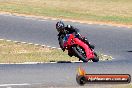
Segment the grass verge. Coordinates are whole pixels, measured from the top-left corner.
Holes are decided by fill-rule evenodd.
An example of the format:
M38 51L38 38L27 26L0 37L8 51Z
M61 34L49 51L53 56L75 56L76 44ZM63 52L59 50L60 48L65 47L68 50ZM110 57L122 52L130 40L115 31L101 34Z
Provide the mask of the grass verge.
M132 88L132 84L131 83L129 84L124 84L114 85L109 88Z
M45 47L32 45L19 43L9 42L8 42L4 40L0 40L0 63L17 63L32 62L43 62L58 61L76 61L79 59L75 57L69 57L67 54L67 52L62 52L62 51L57 49L53 49ZM100 60L110 60L113 58L110 56L106 56L102 54L99 54L100 58Z
M13 13L18 13L32 15L47 16L61 18L65 18L81 20L93 21L102 22L108 22L115 23L132 25L132 4L131 6L132 0L1 0L0 3L0 11L5 11Z

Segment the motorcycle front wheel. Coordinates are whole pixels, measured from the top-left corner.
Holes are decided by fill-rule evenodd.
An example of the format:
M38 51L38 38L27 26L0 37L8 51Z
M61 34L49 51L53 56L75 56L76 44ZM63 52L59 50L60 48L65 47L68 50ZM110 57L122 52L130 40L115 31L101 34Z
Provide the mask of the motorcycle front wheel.
M84 54L85 50L84 52L83 49L79 46L73 46L72 49L75 54L75 56L76 56L81 60L84 62L88 62L88 60Z
M98 62L99 61L99 57L95 51L94 53L94 58L91 60L94 62Z

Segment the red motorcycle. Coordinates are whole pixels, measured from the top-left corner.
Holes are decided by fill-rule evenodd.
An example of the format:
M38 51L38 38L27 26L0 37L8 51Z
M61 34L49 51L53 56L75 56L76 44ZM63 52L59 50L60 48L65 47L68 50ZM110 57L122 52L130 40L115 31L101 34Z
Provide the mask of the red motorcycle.
M82 60L84 62L89 62L87 61L92 60L94 62L98 62L99 60L99 58L97 54L96 55L96 51L95 53L94 50L87 45L87 44L76 37L75 35L71 34L67 34L64 38L64 46L68 51L68 55L69 53L71 57L72 56L74 55L74 56L79 58L79 60Z

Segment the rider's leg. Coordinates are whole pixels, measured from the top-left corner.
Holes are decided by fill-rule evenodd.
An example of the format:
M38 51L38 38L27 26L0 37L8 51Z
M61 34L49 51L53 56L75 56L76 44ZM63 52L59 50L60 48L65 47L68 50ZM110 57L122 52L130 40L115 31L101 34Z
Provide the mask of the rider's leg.
M87 38L85 37L83 37L79 35L77 35L78 38L87 44L90 48L94 49L95 46L90 44Z
M95 46L89 43L89 40L88 42L87 38L84 37L83 40L90 48L94 49Z

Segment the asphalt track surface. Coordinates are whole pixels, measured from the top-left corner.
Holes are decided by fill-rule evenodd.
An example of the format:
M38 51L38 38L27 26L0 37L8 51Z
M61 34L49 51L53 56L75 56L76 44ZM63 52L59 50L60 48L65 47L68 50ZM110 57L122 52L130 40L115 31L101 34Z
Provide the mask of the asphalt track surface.
M70 24L80 29L81 34L85 36L89 39L89 41L95 44L96 45L96 49L95 50L105 54L110 55L114 58L114 59L115 60L102 62L94 63L88 62L90 63L85 63L81 64L88 74L89 73L97 73L95 74L102 73L109 73L118 74L116 73L128 74L132 75L132 56L131 58L132 52L132 28L118 27L108 25L88 24L84 24L68 22L64 23ZM76 82L75 78L77 71L77 69L80 65L80 63L58 63L56 64L46 64L14 65L5 65L7 64L0 65L0 88L10 87L15 88L35 88L54 87L67 87L71 88L78 87L78 85ZM38 44L46 45L59 48L58 42L57 39L57 32L55 29L55 24L58 20L47 20L31 18L20 17L8 15L0 15L0 38L2 39L6 39L15 41L19 41L31 43ZM95 84L97 85L85 85L85 87L102 87L106 88L106 85L101 85Z

